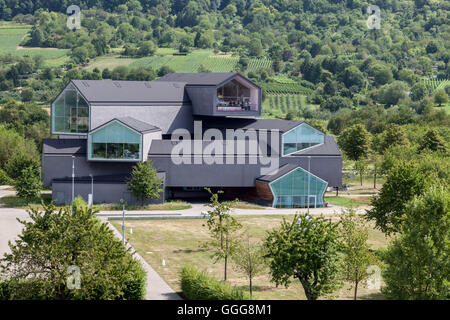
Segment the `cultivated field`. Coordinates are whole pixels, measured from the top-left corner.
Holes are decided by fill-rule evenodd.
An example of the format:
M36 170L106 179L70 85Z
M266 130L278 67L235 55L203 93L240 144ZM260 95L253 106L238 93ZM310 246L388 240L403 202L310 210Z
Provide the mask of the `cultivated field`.
M47 64L53 66L60 65L69 59L67 56L68 50L52 48L35 48L21 47L20 44L27 35L28 32L31 28L31 26L3 22L0 26L0 54L13 54L16 56L30 56L41 55L45 59Z

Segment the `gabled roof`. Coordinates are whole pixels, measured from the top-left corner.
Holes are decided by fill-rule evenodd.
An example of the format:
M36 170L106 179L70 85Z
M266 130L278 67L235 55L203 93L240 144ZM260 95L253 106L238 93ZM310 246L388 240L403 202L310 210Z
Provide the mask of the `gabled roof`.
M173 81L185 82L188 85L193 86L191 85L206 86L217 86L238 75L251 82L251 81L247 79L241 75L237 72L229 72L225 73L175 73L167 74L157 80L158 82Z
M114 121L118 121L125 125L126 126L140 133L143 133L157 131L161 131L161 129L160 128L147 123L136 119L132 117L126 116L128 117L122 117L114 118L107 122L102 124L99 126L91 130L91 132L105 126Z
M151 82L143 81L119 81L97 80L71 80L73 84L90 104L101 105L116 104L125 104L150 105L156 103L177 103L190 102L185 92L185 83L179 82L159 82L155 81Z

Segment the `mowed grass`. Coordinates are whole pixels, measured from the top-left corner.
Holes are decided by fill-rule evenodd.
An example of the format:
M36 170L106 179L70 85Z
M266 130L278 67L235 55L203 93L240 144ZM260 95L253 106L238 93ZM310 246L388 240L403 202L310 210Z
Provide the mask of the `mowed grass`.
M16 208L26 208L33 207L42 208L42 203L46 204L50 204L52 199L52 195L49 193L42 193L40 198L34 198L30 200L29 201L29 202L15 195L11 195L2 197L0 199L0 205L5 207Z
M325 201L332 205L340 206L345 207L353 207L366 206L370 205L371 201L371 197L365 197L349 196L345 197L341 196L335 197L337 196L327 196L329 197L325 197Z
M141 206L139 205L128 205L124 208L128 211L132 211L141 210L149 211L162 210L162 211L169 210L182 210L189 209L192 207L189 203L182 201L179 200L175 201L170 201L160 204L153 204ZM122 204L118 203L119 204L94 204L94 208L103 211L122 211L123 209Z
M102 56L96 58L91 62L89 64L86 68L86 70L92 71L93 69L98 68L99 70L103 70L107 68L111 70L119 66L128 66L134 62L139 59L129 58L121 58L119 54L114 54L110 55L106 55Z
M180 292L180 271L184 265L190 264L206 271L218 279L223 279L223 262L214 264L209 251L202 246L209 238L206 220L194 219L175 219L173 220L132 220L126 221L126 238L138 252L165 280L175 290ZM254 299L278 299L285 300L306 299L303 290L298 280L293 279L291 286L287 288L281 286L277 288L270 280L269 273L267 269L263 274L254 278ZM236 216L239 221L249 233L253 241L261 241L266 237L267 231L279 226L284 216L264 215L262 216ZM248 291L248 280L234 269L231 261L228 270L228 280L231 284ZM380 232L376 230L370 224L370 237L369 241L372 248L376 249L387 246L389 240ZM358 295L358 299L379 299L383 297L379 290L369 289L361 287ZM347 286L326 298L352 299L352 293ZM111 221L118 230L121 230L121 221ZM333 221L338 221L338 216L332 216ZM294 216L285 216L289 220ZM166 264L161 266L164 259Z
M31 26L10 23L0 25L0 54L12 54L16 56L30 56L41 55L46 61L46 62L54 65L59 62L63 63L66 61L62 58L67 56L69 50L53 48L28 48L24 47L19 49L18 47L31 29Z

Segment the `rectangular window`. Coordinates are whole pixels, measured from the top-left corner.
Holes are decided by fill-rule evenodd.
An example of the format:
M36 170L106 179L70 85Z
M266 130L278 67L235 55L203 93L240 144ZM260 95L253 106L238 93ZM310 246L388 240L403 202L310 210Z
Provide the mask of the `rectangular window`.
M112 143L92 143L92 159L128 159L139 160L139 144L134 144Z

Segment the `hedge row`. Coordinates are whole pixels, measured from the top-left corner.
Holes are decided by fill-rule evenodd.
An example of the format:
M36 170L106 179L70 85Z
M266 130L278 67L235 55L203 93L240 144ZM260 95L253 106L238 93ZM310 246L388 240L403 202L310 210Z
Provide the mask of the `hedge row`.
M185 297L190 300L248 300L250 299L249 295L225 282L221 282L201 271L191 266L187 266L182 269L181 276L181 288Z

